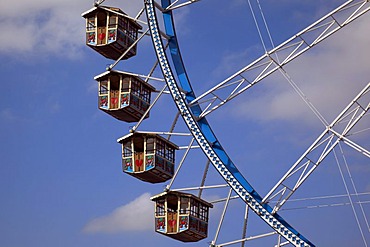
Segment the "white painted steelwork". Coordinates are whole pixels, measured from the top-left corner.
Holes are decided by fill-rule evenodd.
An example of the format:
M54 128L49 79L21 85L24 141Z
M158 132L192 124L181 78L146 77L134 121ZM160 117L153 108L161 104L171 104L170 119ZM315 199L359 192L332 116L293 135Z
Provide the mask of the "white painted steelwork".
M346 2L342 5L292 37L266 53L251 63L230 76L207 91L201 94L192 101L190 105L201 104L207 104L200 116L204 117L241 94L274 72L286 65L290 62L322 41L350 23L370 10L370 2L367 0L351 0ZM229 93L225 93L223 89L228 89Z
M332 150L342 141L368 157L369 157L370 152L364 148L348 139L347 136L352 128L357 124L368 111L370 107L370 83L365 86L365 87L330 125L328 125L318 138L314 142L298 160L263 199L263 203L268 203L276 199L273 212L277 212L297 190L303 183L316 169ZM337 132L335 129L339 124L344 122L347 123L341 132ZM318 156L315 160L309 155L314 152L318 152ZM364 102L360 102L366 97L368 97Z

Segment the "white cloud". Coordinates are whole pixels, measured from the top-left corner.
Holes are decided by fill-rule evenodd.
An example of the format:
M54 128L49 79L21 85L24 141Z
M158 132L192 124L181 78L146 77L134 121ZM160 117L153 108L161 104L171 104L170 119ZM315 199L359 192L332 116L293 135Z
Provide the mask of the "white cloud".
M362 17L341 30L319 45L292 62L286 68L289 74L302 90L308 98L328 120L330 122L359 92L370 80L370 74L368 62L368 57L370 53L370 36L366 35L370 18L369 14ZM232 108L234 117L246 117L253 119L264 121L278 120L299 121L302 123L308 123L312 121L313 115L298 96L292 89L287 87L288 83L283 77L271 76L261 83L266 92L255 97L246 97L244 101L240 100L235 108Z
M114 233L130 231L139 231L152 230L154 222L154 207L152 202L150 199L150 193L146 193L125 205L119 207L109 214L105 216L99 217L88 222L82 231L89 233Z
M72 58L80 56L80 50L84 45L84 32L85 24L84 20L81 16L81 13L93 7L93 1L53 0L55 1L37 0L33 1L19 0L10 4L5 1L0 2L0 30L2 41L0 48L0 53L12 55L23 56L31 55L36 56L46 56L50 54ZM120 7L129 14L135 15L142 4L142 2L125 0L123 1L109 1L109 5Z

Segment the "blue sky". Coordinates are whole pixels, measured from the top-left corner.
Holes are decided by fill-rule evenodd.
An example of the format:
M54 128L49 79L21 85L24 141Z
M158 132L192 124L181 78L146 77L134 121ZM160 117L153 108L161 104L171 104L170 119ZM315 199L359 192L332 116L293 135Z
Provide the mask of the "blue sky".
M2 95L0 102L0 136L3 141L0 151L0 215L1 247L112 246L184 246L179 242L156 234L153 229L153 206L148 197L163 191L165 184L147 184L121 173L120 147L116 140L127 133L133 124L120 122L97 109L97 84L92 78L103 72L111 62L84 45L84 23L81 13L92 7L93 1L56 0L52 1L37 0L33 1L16 0L11 3L0 2L0 35L2 42L0 48ZM325 128L308 109L279 72L274 74L209 116L209 120L217 136L234 162L254 187L263 195L299 157ZM246 1L205 0L176 12L176 25L186 67L196 92L202 92L263 54L263 49ZM335 117L370 80L369 60L370 40L368 29L370 14L366 14L285 67L288 73L329 122ZM281 214L317 246L365 246L349 206L339 206L306 210L287 210ZM318 0L301 2L285 0L281 1L260 1L275 44L279 44L343 2ZM308 180L297 194L297 198L302 198L345 193L335 160L331 155L315 174ZM168 131L175 114L175 107L169 96L163 96L142 126L143 130ZM370 174L369 159L343 145L351 172L359 192L370 192ZM155 60L150 40L145 38L138 47L138 56L120 64L116 68L142 74L148 73ZM175 186L194 186L193 178L200 182L205 159L200 151L195 150L188 159ZM241 230L234 231L243 213L243 203L232 202L220 239L227 242L240 235ZM130 15L135 15L142 5L142 1L119 0L106 0L106 5L119 7ZM201 242L186 246L207 246L213 237L222 206L217 204L212 210L209 238ZM264 233L270 230L256 217L251 215L249 235ZM204 196L209 200L226 197L225 191L209 191ZM368 131L355 140L365 147L370 148ZM211 170L208 176L210 184L223 183L216 172ZM173 138L180 145L187 145L191 139ZM250 242L250 246L266 246L265 240ZM369 221L370 209L369 204L364 204L364 209ZM365 228L365 240L370 243L369 230ZM163 86L160 82L152 82L158 90ZM176 127L183 132L184 126L180 121ZM369 117L363 119L364 126L369 126ZM365 226L364 217L360 215L360 223ZM369 201L369 195L360 199Z

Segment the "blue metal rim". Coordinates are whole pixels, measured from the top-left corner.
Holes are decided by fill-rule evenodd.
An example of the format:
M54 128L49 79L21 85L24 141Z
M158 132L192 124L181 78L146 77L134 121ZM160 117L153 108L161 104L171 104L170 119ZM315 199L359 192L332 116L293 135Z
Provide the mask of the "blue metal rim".
M228 156L216 137L205 117L199 118L201 111L200 106L196 104L190 107L182 101L179 91L179 87L175 81L165 53L158 28L154 5L152 0L144 0L153 43L156 50L157 57L160 62L161 68L175 102L179 109L181 114L188 126L194 137L200 137L197 140L200 146L205 142L209 144L206 149L203 149L207 157L211 159L211 162L219 172L224 179L229 183L234 190L254 211L278 233L285 238L295 246L310 246L314 247L314 245L291 226L280 216L276 213L272 214L273 210L268 204L262 204L262 198L253 188L240 172ZM193 90L187 75L178 44L171 10L163 13L164 22L166 33L169 37L169 45L171 57L182 91L186 92L185 99L188 104L196 98ZM171 0L161 0L162 8L165 8L171 4ZM198 130L197 136L193 133Z

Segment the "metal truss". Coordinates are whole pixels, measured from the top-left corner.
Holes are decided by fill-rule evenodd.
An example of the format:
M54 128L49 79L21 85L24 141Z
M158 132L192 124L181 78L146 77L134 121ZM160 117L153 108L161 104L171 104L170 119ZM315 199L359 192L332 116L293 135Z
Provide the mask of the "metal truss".
M194 3L201 1L199 0L185 0L187 1L181 0L183 1L179 0L176 0L172 2L169 6L164 9L162 9L162 12L169 11L183 7L187 6Z
M350 0L326 15L305 29L298 33L275 48L267 52L262 56L240 70L215 86L197 97L189 105L202 105L204 108L199 117L204 117L244 92L280 68L286 65L293 60L342 28L370 10L370 2L367 0Z
M277 212L297 190L303 183L317 168L321 163L341 141L343 142L365 155L365 156L370 157L370 152L364 148L349 139L350 132L356 124L360 121L370 108L370 82L338 116L321 134L298 160L263 199L263 203L269 203L273 208L273 213ZM272 200L275 200L274 205L272 205Z

